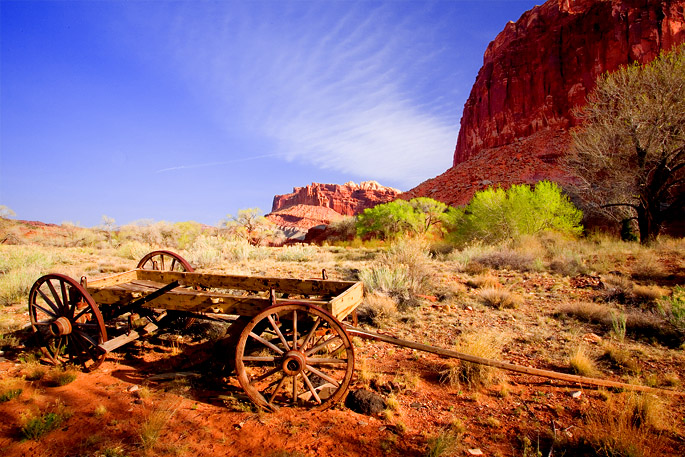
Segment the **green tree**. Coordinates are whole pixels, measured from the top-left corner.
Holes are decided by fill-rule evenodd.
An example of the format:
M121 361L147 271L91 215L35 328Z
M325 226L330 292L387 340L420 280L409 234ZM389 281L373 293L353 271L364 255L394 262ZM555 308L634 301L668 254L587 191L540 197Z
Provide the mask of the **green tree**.
M599 78L586 106L576 114L582 119L582 128L573 133L574 145L569 164L582 181L579 185L579 193L589 206L620 221L627 219L637 220L641 243L656 239L665 221L683 220L685 205L685 44L668 54L663 54L648 65L630 65Z
M429 231L433 227L443 222L445 218L444 217L448 207L445 203L426 197L420 197L409 200L409 203L414 209L417 214L417 218L421 221L421 230L425 233Z
M575 207L555 183L547 181L537 182L533 190L528 184L514 185L507 190L500 188L490 188L477 192L462 213L455 212L454 231L453 235L457 240L466 241L477 239L491 243L549 230L575 235L582 233L582 212Z
M409 202L400 199L387 203L378 205L372 208L365 209L362 213L357 216L357 233L360 237L369 235L383 239L390 239L394 238L400 234L410 232L418 232L422 222L414 208Z

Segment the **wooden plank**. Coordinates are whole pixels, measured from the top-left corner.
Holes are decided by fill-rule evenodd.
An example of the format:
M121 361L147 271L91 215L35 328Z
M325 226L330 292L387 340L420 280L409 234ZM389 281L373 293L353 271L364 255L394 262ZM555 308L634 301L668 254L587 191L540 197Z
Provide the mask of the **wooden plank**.
M97 279L88 279L87 284L87 288L90 293L90 288L99 288L115 286L123 283L127 283L137 278L137 274L135 270L125 272Z
M241 296L211 292L200 291L189 289L175 289L147 303L143 307L150 308L185 311L196 313L210 313L233 314L245 316L254 316L271 304L270 299L265 297ZM128 290L121 288L95 289L91 294L94 300L99 304L113 305L118 304L125 304L148 294L147 292ZM317 300L298 300L326 308L329 302ZM287 299L276 299L277 304L292 301Z
M362 282L358 282L344 292L333 299L330 303L330 311L337 319L341 321L356 309L363 300L364 291Z
M166 283L176 280L183 286L195 286L253 291L266 291L273 289L280 293L328 296L339 295L348 288L353 286L356 282L312 279L301 279L245 276L179 272L173 272L136 269L138 279Z

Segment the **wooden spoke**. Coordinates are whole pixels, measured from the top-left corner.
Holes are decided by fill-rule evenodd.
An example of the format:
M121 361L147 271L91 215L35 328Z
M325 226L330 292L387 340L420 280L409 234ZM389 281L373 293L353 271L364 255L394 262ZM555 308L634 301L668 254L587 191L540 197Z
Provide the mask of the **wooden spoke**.
M235 365L239 382L250 399L260 407L272 410L285 406L300 406L313 409L325 409L340 401L347 392L354 367L354 356L351 341L340 323L326 311L313 305L294 302L271 306L253 318L241 332L236 348ZM340 354L336 357L327 349L332 346ZM307 333L300 333L300 328L307 329ZM270 342L265 338L273 338Z
M306 336L302 344L302 347L305 348L309 342L311 338L315 335L316 330L321 322L321 318L317 318L312 326L312 327L309 332Z
M293 316L292 320L293 332L292 345L292 349L295 350L297 349L298 334L297 327L297 310L293 310Z
M32 326L39 339L43 353L52 363L57 364L66 359L79 362L86 371L96 369L105 359L105 353L99 350L98 345L108 340L103 319L97 306L88 293L80 284L71 278L58 274L51 274L39 278L33 286L29 294L29 315ZM52 297L51 300L41 289L46 283ZM54 286L53 281L57 281L60 290ZM49 309L42 305L42 301L48 304ZM77 308L79 312L75 315Z
M251 333L248 335L274 351L281 355L284 353L281 349L274 345L270 342L255 334L251 332Z
M306 352L306 355L309 356L328 346L333 343L336 342L340 341L341 342L341 346L340 346L335 350L339 350L342 345L343 344L341 339L338 335L334 337L329 339L325 341L324 341ZM329 352L333 352L335 351L331 351Z
M304 372L302 373L303 379L307 387L318 404L321 404L322 402L317 392L316 391L307 375Z
M280 329L276 323L272 315L267 315L267 319L270 324L277 335L286 349L290 349L290 347Z

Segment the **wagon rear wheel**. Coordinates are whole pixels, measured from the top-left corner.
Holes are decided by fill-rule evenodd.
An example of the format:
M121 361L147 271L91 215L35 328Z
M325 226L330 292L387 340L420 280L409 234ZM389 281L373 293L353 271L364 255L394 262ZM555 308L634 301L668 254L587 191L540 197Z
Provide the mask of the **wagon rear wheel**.
M190 272L194 272L194 268L181 256L171 251L163 250L157 250L149 253L142 258L138 263L137 268L148 270L165 271ZM189 328L197 319L190 317L181 312L169 310L163 320L162 325L173 328L184 330Z
M253 402L263 408L275 410L282 406L299 406L320 410L328 408L342 399L348 389L354 368L354 356L351 341L341 324L331 314L320 308L307 304L292 303L271 306L252 319L242 332L236 348L235 365L239 383Z
M182 257L174 252L163 250L156 250L158 251L153 251L144 256L138 263L137 268L149 270L167 271L190 272L194 271L193 267Z
M42 351L52 364L67 362L78 363L88 372L100 366L105 359L106 354L97 347L107 340L106 328L100 311L90 295L80 284L70 277L59 274L49 274L38 279L34 284L29 294L29 313L31 324L40 342Z

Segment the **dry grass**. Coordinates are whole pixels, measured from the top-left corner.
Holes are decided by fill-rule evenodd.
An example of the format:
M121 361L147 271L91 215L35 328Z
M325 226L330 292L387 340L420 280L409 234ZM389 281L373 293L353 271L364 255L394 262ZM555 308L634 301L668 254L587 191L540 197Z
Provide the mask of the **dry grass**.
M502 287L497 276L488 273L476 276L467 280L466 283L469 287L476 288L489 288Z
M498 383L504 380L504 374L495 368L488 366L465 361L454 362L450 361L440 372L442 382L452 387L459 387L465 384L470 387L481 386L487 387ZM456 351L483 358L499 360L501 356L501 349L504 344L500 333L478 332L463 335L454 347Z
M397 308L397 304L394 299L384 294L378 293L370 293L365 298L363 302L358 308L358 316L360 320L367 322L376 327L381 328L394 319L398 313Z
M589 356L585 347L581 345L576 348L569 356L569 365L574 372L582 376L595 377L599 373L594 360Z
M478 294L482 302L486 305L496 308L500 310L505 309L514 309L519 307L523 302L522 297L504 288L498 287L487 287L480 290Z
M651 395L642 395L634 393L628 393L614 396L607 401L606 408L593 409L588 412L586 418L586 425L583 431L585 438L591 445L598 455L636 457L646 457L656 455L662 455L665 445L662 433L663 419L666 415L664 405L655 397Z
M147 419L141 424L139 434L141 445L146 451L153 449L157 443L164 429L178 409L179 405L171 402L166 402L151 411Z

